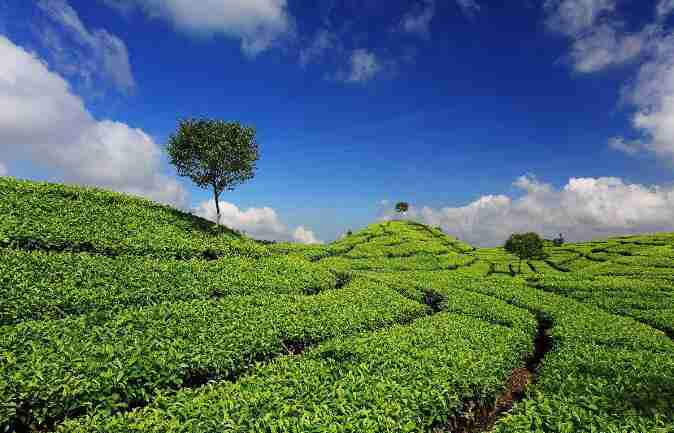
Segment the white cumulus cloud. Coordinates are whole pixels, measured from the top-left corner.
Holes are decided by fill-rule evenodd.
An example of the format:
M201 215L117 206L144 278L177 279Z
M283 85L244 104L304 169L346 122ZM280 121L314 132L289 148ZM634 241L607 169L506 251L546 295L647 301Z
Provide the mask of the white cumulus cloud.
M574 63L576 71L583 73L596 72L612 65L623 64L636 58L642 54L648 43L648 35L643 33L635 34L622 34L612 26L606 25L601 25L578 37L572 44L571 57Z
M316 236L313 231L307 229L303 226L298 226L293 233L293 239L297 242L307 244L318 244L323 243Z
M428 224L441 226L445 232L476 245L491 246L502 244L511 233L533 231L550 238L562 233L567 240L578 241L618 234L674 230L674 187L650 186L627 183L621 179L613 177L591 178L571 178L563 188L557 189L530 176L522 176L513 184L524 193L521 197L515 198L505 195L485 195L462 207L445 207L440 209L427 207L409 209L408 217ZM390 219L394 215L388 214L383 219Z
M546 0L543 7L548 15L546 23L549 29L571 36L577 36L592 28L600 19L604 15L609 14L616 10L616 0Z
M78 76L90 85L94 79L99 77L106 81L110 81L120 92L129 93L134 89L135 85L127 48L123 41L118 37L102 29L90 30L84 25L76 11L64 0L40 0L37 4L40 10L55 23L59 26L60 32L51 27L45 27L40 30L40 38L52 57L54 65L64 73ZM70 43L66 42L69 37Z
M365 49L356 49L351 52L349 59L349 67L348 71L342 71L337 74L337 78L342 81L350 83L359 83L371 80L383 70L383 67L381 62L377 55Z
M660 37L655 43L652 55L640 68L635 84L627 87L628 99L636 109L631 119L633 127L640 135L639 139L629 140L621 137L611 138L610 143L613 147L631 154L636 154L640 151L652 152L659 157L674 163L674 34ZM630 144L622 147L616 147L615 143Z
M0 37L0 102L0 141L0 157L4 160L24 160L57 173L63 181L94 185L145 196L159 201L181 206L185 204L187 194L175 180L162 174L160 170L160 148L143 130L110 120L96 120L86 108L81 98L74 94L65 80L59 75L49 70L39 58L16 45L4 36Z
M632 156L649 153L670 162L674 162L674 33L665 29L664 20L674 9L674 0L660 0L655 6L652 21L644 25L640 31L628 33L625 29L624 17L620 15L616 0L547 0L544 6L548 15L546 23L550 29L566 35L571 39L571 56L576 72L595 73L613 65L623 64L630 61L638 64L637 73L623 87L623 99L633 111L630 118L636 137L630 138L619 136L608 139L609 147Z
M277 41L293 31L292 20L288 12L286 0L124 0L103 0L109 5L120 11L130 11L134 5L151 18L163 19L173 24L178 30L191 34L219 34L239 39L243 50L247 55L254 56L269 48Z
M656 7L656 11L658 16L658 18L663 18L670 14L674 9L674 0L660 0L657 5Z
M435 14L435 0L426 0L422 7L414 8L404 15L401 21L400 26L404 32L416 34L426 37L429 35L429 30L430 24Z
M571 47L570 58L576 71L582 73L589 73L598 71L610 66L622 64L635 59L645 50L649 41L649 29L635 33L629 33L625 31L624 24L616 15L616 0L547 0L544 5L547 17L546 24L549 30L565 35L571 40Z
M260 239L283 241L291 241L303 243L322 243L311 230L307 229L303 226L299 226L294 230L289 229L280 219L276 211L271 207L251 208L243 210L231 203L224 201L218 201L221 213L220 223L230 228L245 232L249 236ZM191 211L195 214L213 222L217 221L216 202L212 199L202 202Z

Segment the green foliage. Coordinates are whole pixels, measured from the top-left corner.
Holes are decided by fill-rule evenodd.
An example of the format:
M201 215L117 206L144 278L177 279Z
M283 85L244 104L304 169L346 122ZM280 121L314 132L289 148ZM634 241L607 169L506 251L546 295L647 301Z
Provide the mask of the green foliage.
M237 233L182 212L143 200L98 190L0 179L0 419L0 431L49 430L65 432L200 432L209 431L324 432L420 432L460 430L462 423L490 410L513 368L523 367L533 351L537 322L551 325L550 342L542 356L536 379L519 403L493 426L495 432L674 432L674 412L671 379L674 375L674 234L638 235L557 246L548 241L536 255L520 259L502 248L475 248L424 224L402 221L376 223L328 245L269 244L250 241Z
M512 234L507 240L504 245L504 250L517 256L520 260L518 268L518 273L521 272L521 260L540 258L544 257L544 245L543 241L538 234L531 232L527 233L519 234Z
M398 202L397 204L396 202L395 208L396 212L400 213L404 213L408 211L409 209L409 204L406 202Z
M480 281L468 280L458 281L455 287L480 293L500 299L548 318L552 323L553 350L545 355L537 383L528 390L526 399L516 406L513 412L498 422L495 431L500 433L529 431L542 432L619 432L626 431L643 432L670 431L674 426L674 412L670 411L674 395L669 385L674 369L674 343L662 333L628 318L613 315L587 304L529 287L522 280L509 278L494 278Z
M114 258L88 254L13 251L0 248L0 325L16 323L27 320L53 319L99 311L111 313L133 306L149 305L164 302L250 294L314 294L335 287L336 281L335 275L316 265L296 257L266 257L258 259L243 257L232 257L209 261L193 259L182 261L126 256Z
M331 337L342 336L407 321L425 314L427 310L422 305L406 300L383 286L363 281L355 281L339 291L328 291L314 297L280 295L232 296L216 302L208 301L175 302L137 309L130 309L103 320L95 316L86 316L58 321L27 322L6 330L0 337L0 353L12 353L9 361L0 365L0 383L10 384L4 397L16 402L19 412L15 415L21 424L47 426L68 416L94 409L109 412L148 402L155 393L239 376L260 361L286 353L289 344L302 347ZM0 430L7 425L0 411Z
M149 256L160 258L212 258L224 256L241 255L255 257L270 255L265 247L242 237L226 228L167 206L157 204L144 199L97 189L17 180L12 178L0 178L0 247L57 251L88 252L113 256L125 254Z
M404 326L396 326L368 335L330 341L298 357L283 358L235 383L212 384L202 389L159 398L148 407L125 416L107 417L98 415L66 424L61 432L156 432L172 430L181 425L192 425L192 431L219 431L242 432L258 431L405 432L426 432L437 426L452 424L461 412L465 400L477 404L491 402L509 371L520 363L523 354L532 349L530 330L491 325L478 319L456 314L441 313Z
M253 177L259 155L259 149L255 137L255 128L244 126L237 122L227 122L219 120L203 119L188 119L179 122L177 132L169 137L167 148L170 163L175 166L179 175L189 177L198 187L212 189L218 214L220 217L219 196L223 190L232 190L238 185Z
M657 328L674 335L674 284L667 280L633 278L622 276L603 276L585 275L578 273L565 275L548 275L531 283L534 287L576 299L596 306L617 315L626 315Z

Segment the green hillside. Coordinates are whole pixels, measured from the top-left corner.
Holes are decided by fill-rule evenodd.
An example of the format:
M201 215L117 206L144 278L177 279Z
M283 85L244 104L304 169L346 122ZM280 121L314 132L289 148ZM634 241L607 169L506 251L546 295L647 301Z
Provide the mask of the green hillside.
M518 274L518 259L499 248L476 249L429 226L401 221L379 223L327 245L263 244L189 214L144 200L101 190L0 178L0 432L363 432L674 432L674 234L660 233L546 247L547 259L527 261Z

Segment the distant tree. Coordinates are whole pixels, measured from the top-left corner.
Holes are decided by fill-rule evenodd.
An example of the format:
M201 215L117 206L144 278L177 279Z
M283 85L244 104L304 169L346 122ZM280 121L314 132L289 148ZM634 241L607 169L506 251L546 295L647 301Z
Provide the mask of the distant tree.
M515 255L519 258L518 273L521 273L521 266L522 260L525 260L544 257L545 255L543 247L544 247L544 243L538 234L531 232L527 233L519 234L512 234L504 244L504 249L510 253Z
M350 236L354 233L350 230L349 230L346 232L346 236Z
M219 202L219 197L224 190L230 190L253 177L259 157L258 145L255 139L255 128L244 126L237 122L227 122L219 120L203 119L188 119L179 122L177 132L169 137L167 148L170 163L175 166L179 175L190 178L198 187L212 190L215 200L218 224L221 216Z
M554 246L558 247L563 245L565 242L565 240L562 234L561 233L558 235L560 236L552 240Z
M401 214L405 214L409 209L409 204L406 202L398 202L395 206L395 211Z

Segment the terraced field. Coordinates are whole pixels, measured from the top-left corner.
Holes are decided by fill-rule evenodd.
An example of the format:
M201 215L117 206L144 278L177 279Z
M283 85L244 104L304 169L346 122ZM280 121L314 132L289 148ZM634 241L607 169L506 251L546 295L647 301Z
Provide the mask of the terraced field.
M0 178L0 432L465 432L674 432L674 234L631 236L546 248L548 259L527 262L517 274L517 259L498 248L476 249L433 228L403 221L381 222L328 245L262 244L185 213L140 199L104 191Z

